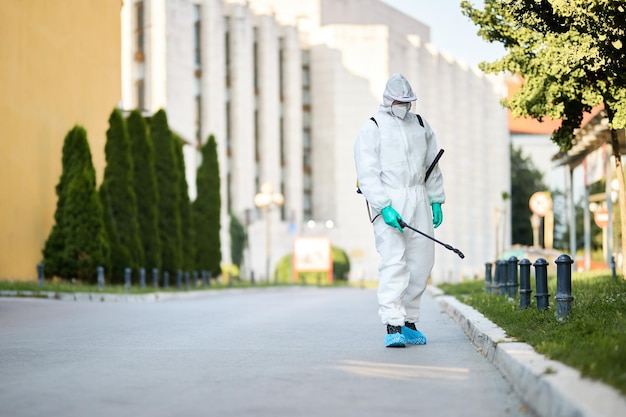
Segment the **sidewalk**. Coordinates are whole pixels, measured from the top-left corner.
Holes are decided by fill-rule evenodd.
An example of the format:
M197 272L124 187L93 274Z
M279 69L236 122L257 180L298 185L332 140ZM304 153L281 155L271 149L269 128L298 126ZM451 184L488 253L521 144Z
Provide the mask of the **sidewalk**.
M445 296L442 291L435 287L428 287L429 294L438 301L440 307L458 323L473 344L480 350L484 357L495 365L512 386L515 391L532 411L542 417L613 417L626 415L626 398L613 388L605 384L582 378L579 371L556 361L551 360L539 354L528 344L519 342L507 337L503 329L472 308L460 302L452 296Z

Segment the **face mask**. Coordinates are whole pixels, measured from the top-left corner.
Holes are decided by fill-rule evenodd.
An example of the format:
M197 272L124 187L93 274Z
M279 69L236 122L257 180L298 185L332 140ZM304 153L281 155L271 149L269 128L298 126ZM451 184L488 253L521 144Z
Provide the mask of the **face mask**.
M411 103L407 103L405 104L396 104L391 106L392 112L394 115L402 119L404 119L411 106Z

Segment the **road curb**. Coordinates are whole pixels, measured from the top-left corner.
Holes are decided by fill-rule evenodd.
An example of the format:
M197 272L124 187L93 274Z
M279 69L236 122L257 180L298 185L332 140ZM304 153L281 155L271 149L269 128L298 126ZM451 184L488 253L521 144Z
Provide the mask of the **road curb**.
M605 384L581 377L580 371L537 353L532 346L507 337L505 332L482 314L451 296L445 296L437 287L429 287L429 292L438 302L441 308L457 322L471 341L485 357L497 367L526 405L540 417L614 417L618 415L626 415L626 398L613 388Z

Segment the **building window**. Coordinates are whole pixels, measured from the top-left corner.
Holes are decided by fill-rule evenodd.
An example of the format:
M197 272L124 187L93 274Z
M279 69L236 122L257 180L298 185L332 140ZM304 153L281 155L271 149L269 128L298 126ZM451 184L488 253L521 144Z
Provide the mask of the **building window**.
M142 62L144 59L144 51L145 53L144 44L145 43L144 36L144 29L145 25L144 20L144 4L143 0L138 0L135 4L135 13L136 19L135 36L136 46L135 55L135 59Z
M136 82L136 93L137 95L136 100L137 104L137 108L141 110L146 110L145 103L145 87L144 80L139 78Z
M303 220L309 220L313 218L312 205L312 166L311 162L312 148L312 142L310 106L310 93L311 89L310 80L310 51L304 50L302 53L302 92L303 102L302 115L303 123L302 127L303 131L303 202Z
M201 69L201 5L196 4L194 7L194 55L195 59L194 62L196 71Z

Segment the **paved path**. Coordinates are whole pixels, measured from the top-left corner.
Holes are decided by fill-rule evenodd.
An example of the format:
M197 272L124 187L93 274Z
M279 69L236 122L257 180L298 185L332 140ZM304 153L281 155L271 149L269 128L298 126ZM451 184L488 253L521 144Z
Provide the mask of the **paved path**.
M370 417L393 416L532 417L495 366L479 353L456 323L428 295L424 297L421 328L429 339L429 344L398 349L383 348L384 328L378 320L375 291L350 288L280 288L212 291L205 296L181 300L140 303L85 302L27 299L0 299L0 416L117 416L204 416L349 416Z

